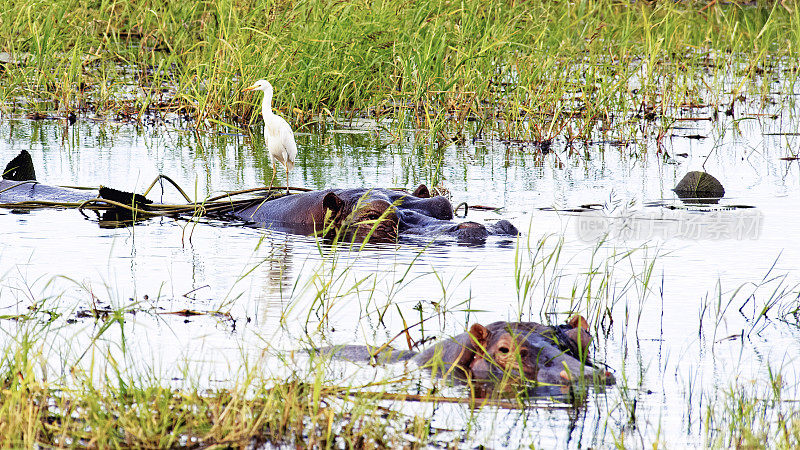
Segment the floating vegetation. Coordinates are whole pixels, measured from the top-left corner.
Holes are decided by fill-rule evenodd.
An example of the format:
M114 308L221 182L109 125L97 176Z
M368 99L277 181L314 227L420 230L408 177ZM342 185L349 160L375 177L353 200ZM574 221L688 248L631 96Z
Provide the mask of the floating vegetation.
M85 191L84 200L64 201L46 199L49 191L41 194L43 199L20 200L15 194L14 189L39 184L33 180L17 182L7 182L0 185L0 194L6 193L6 198L0 197L0 208L24 209L47 208L76 208L82 213L87 210L103 213L114 212L119 213L126 212L130 217L126 220L142 219L159 216L179 217L196 219L208 215L217 216L231 212L235 208L252 203L256 194L263 193L259 199L269 200L286 195L281 190L286 189L296 192L306 192L310 189L291 187L272 187L250 188L218 195L201 202L192 201L181 187L165 175L160 175L143 194L133 194L102 186L97 189L89 187L46 187L61 196L65 191L68 195L75 191ZM145 197L160 179L167 179L183 195L187 202L186 204L156 204ZM21 196L25 198L34 196L28 188ZM93 191L97 191L96 198Z

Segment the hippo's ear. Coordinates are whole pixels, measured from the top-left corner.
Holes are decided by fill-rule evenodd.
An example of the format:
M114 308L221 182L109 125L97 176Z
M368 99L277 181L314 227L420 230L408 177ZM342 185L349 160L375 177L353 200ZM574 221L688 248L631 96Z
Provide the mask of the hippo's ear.
M592 338L588 331L589 329L588 321L583 316L576 314L569 318L566 324L571 328L565 330L565 334L569 339L573 341L576 347L573 351L582 350L574 357L579 357L579 355L587 355L588 350L592 340Z
M430 192L428 188L425 184L420 184L413 193L412 195L419 198L431 198Z
M589 329L588 321L582 316L577 314L571 317L567 322L570 328L574 328L579 327L585 330Z
M469 333L473 340L478 343L485 348L488 342L490 333L488 329L482 325L478 323L471 325Z
M342 208L344 203L334 192L330 192L325 195L323 202L323 208L331 211L334 215L339 212Z
M14 181L21 181L36 180L35 172L31 156L24 148L21 152L8 163L5 169L2 173L2 179Z
M575 343L576 347L581 349L584 355L588 355L588 350L593 340L591 336L585 329L578 327L565 331L565 335L571 340ZM580 357L580 354L574 356L576 357Z

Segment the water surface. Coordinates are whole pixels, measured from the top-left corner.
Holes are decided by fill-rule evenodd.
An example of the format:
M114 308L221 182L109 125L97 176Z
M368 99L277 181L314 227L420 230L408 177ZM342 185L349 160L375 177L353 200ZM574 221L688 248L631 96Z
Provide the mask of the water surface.
M469 221L511 220L524 233L518 240L492 237L483 246L463 246L453 242L404 241L397 245L368 246L363 252L333 251L310 238L212 221L197 223L160 217L126 228L104 229L74 210L0 211L0 306L3 315L29 314L31 305L61 313L43 347L54 372L63 374L86 348L100 366L108 355L132 372L151 372L177 383L190 373L205 386L226 386L242 366L258 364L266 374L280 375L292 370L277 355L303 366L305 357L291 352L323 343L380 343L395 336L407 323L434 316L412 332L415 338L456 334L475 321L522 320L561 322L574 310L599 325L595 353L614 371L620 385L592 395L584 409L572 410L533 407L521 412L485 408L474 412L462 405L393 405L411 411L433 413L435 427L460 431L472 420L474 441L492 446L609 446L621 437L634 448L659 440L675 446L704 444L703 421L709 408L735 385L764 386L771 370L783 373L786 398L797 398L800 332L791 310L797 308L800 253L800 171L797 161L780 160L798 148L797 119L780 115L776 118L688 122L659 145L645 134L627 144L596 142L570 145L556 140L549 155L488 135L445 147L440 174L433 167L437 154L420 134L410 130L399 140L369 127L298 135L299 158L289 184L311 188L378 186L410 188L441 176L454 201L503 208L498 212L469 212ZM169 175L195 198L267 184L272 174L259 129L254 137L162 127L155 128L80 120L68 129L56 121L5 120L0 125L0 159L4 163L24 148L32 153L39 180L48 184L113 187L139 193L160 173ZM726 196L717 207L684 207L670 190L687 171L704 168L725 184ZM106 307L129 307L124 331L125 353L120 353L122 334L114 327L90 345L102 322L78 317L78 312ZM331 377L381 377L386 371L343 367ZM148 195L158 202L182 202L175 190L167 186ZM0 324L9 340L30 323L2 320ZM186 317L166 314L184 309L225 312L230 314ZM586 233L587 222L617 230L601 243L602 234ZM599 204L589 213L564 212L586 204ZM461 432L441 432L442 442L459 438ZM628 411L635 397L637 407L633 424ZM746 219L747 232L730 233Z

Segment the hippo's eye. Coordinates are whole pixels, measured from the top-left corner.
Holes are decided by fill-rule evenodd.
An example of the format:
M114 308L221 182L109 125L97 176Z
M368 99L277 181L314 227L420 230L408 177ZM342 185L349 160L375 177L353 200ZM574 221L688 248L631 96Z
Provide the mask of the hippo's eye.
M508 347L502 346L504 347L500 347L499 350L501 353L506 354L510 351Z

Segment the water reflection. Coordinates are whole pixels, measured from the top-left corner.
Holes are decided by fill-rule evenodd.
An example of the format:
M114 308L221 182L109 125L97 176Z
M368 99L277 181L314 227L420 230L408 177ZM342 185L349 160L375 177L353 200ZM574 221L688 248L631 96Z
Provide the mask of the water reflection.
M263 307L262 313L265 317L271 314L270 309L275 308L279 310L287 304L290 298L295 272L293 238L289 235L281 233L272 233L268 239L263 239L259 247L264 246L267 253L258 269L258 276L262 283L262 288L256 292L254 300L258 301Z

